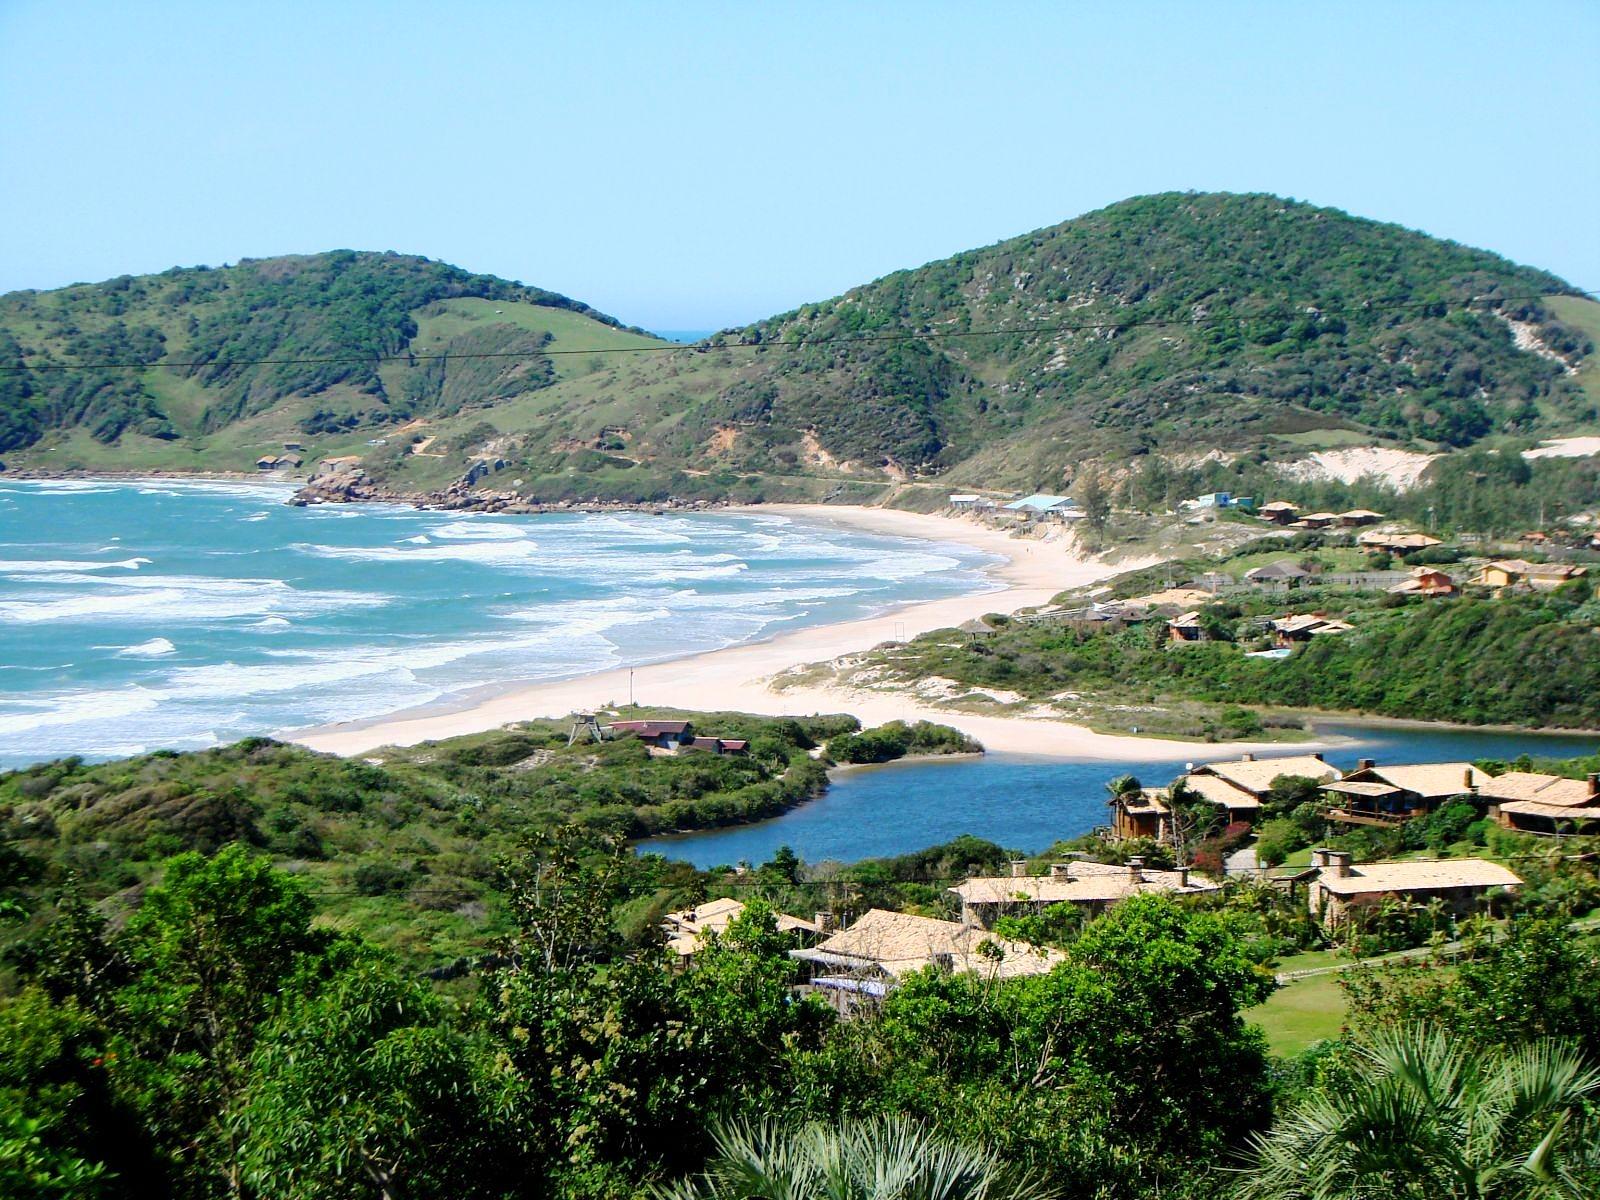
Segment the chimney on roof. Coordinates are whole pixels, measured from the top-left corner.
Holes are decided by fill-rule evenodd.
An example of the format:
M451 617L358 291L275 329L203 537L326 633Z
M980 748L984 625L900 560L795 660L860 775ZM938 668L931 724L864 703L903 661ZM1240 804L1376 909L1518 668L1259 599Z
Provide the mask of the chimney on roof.
M1253 752L1246 752L1241 755L1241 761L1247 762L1251 762L1255 761L1255 756Z
M1362 771L1374 769L1375 765L1375 760L1371 758L1358 758L1357 769Z
M1591 772L1587 774L1587 781L1589 796L1590 799L1600 798L1600 772Z
M1470 790L1475 787L1474 770L1469 764L1464 770L1464 786Z
M1176 867L1177 887L1181 889L1187 888L1189 884L1189 867L1185 866Z
M1015 859L1010 862L1010 873L1012 878L1022 878L1026 876L1027 872L1027 861L1024 859Z
M1051 878L1071 879L1070 869L1071 865L1069 862L1058 862L1050 864L1049 870Z
M1349 876L1352 856L1351 851L1325 850L1324 853L1329 874L1334 878L1345 878Z
M1135 883L1142 882L1142 872L1145 859L1141 856L1130 856L1127 862L1130 880Z
M831 933L835 927L835 915L830 911L817 911L814 915L814 923L820 933Z

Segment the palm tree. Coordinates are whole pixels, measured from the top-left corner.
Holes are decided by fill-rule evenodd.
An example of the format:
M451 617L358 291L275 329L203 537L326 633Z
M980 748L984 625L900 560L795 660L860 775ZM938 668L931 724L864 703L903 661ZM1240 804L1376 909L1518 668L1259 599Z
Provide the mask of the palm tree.
M1386 1031L1355 1050L1354 1071L1324 1086L1255 1140L1253 1160L1237 1192L1242 1200L1534 1200L1575 1200L1600 1195L1600 1131L1584 1119L1584 1101L1600 1095L1600 1073L1586 1068L1578 1052L1567 1043L1548 1040L1507 1049L1477 1050L1454 1043L1441 1030L1416 1026Z
M814 1124L799 1126L772 1121L728 1125L715 1133L716 1153L702 1176L655 1192L659 1200L1048 1200L1056 1194L1036 1177L1016 1170L988 1149L950 1140L902 1117L877 1117L830 1125Z

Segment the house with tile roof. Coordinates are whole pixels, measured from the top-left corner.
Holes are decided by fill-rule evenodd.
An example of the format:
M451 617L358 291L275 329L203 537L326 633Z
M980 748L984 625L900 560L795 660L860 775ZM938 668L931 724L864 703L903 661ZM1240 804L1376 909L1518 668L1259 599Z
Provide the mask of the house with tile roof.
M1508 868L1481 858L1396 861L1354 864L1350 852L1316 848L1310 870L1306 875L1308 904L1311 912L1331 929L1346 924L1360 906L1380 904L1387 898L1418 904L1442 901L1449 911L1459 916L1478 910L1491 894L1516 889L1523 881Z
M1480 784L1478 797L1489 804L1489 814L1502 827L1536 835L1549 836L1600 832L1600 774L1590 773L1583 781L1534 772L1507 772Z
M1061 952L1001 938L977 926L872 908L849 927L813 946L790 951L791 957L807 965L811 971L808 988L826 997L844 1015L865 1003L881 998L905 976L928 968L975 975L993 982L1047 973L1066 958Z
M709 938L723 935L746 910L744 902L731 898L720 898L683 910L667 913L661 921L668 947L682 962L686 962L706 945ZM828 922L827 914L818 914L818 919L810 920L781 913L775 913L777 931L797 933L808 939L820 934Z
M1339 779L1340 773L1317 754L1274 756L1260 759L1252 753L1246 753L1241 758L1204 764L1190 764L1179 782L1191 793L1223 809L1229 822L1253 824L1259 816L1263 801L1278 778L1285 777L1308 778L1320 783Z
M1222 886L1184 868L1173 870L1146 868L1143 859L1136 857L1121 865L1078 860L1051 864L1047 874L1027 875L1024 863L1013 863L1010 876L973 877L947 890L961 901L963 922L988 930L999 916L1032 915L1056 904L1071 903L1095 915L1131 896L1153 892L1189 896L1218 892Z

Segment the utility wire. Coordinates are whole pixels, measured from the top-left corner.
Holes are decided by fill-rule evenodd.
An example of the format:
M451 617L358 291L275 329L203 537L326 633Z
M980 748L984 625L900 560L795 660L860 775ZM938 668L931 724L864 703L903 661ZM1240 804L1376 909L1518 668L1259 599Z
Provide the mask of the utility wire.
M701 353L722 350L781 348L936 340L972 337L999 337L1092 330L1113 332L1146 327L1193 327L1259 319L1266 314L1253 313L1183 318L1153 318L1124 321L1060 322L963 330L938 330L714 343L673 344L648 346L494 352L373 354L356 352L326 356L266 359L201 360L182 362L147 362L129 361L23 364L0 364L0 371L70 371L168 368L221 370L259 366L403 362L411 365L427 361L502 359L532 360L563 355L597 356L638 354ZM1462 308L1481 302L1510 303L1546 299L1543 294L1523 296L1476 296L1454 301L1365 302L1343 308L1304 303L1292 306L1300 312L1314 311L1318 314L1359 313L1433 307ZM1583 290L1572 294L1600 298L1600 290Z

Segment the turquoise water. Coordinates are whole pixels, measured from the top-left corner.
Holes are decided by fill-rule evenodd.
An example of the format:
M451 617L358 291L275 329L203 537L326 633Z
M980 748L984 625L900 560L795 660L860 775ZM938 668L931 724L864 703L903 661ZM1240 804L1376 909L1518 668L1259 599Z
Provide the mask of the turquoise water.
M1107 822L1105 781L1130 772L1152 787L1166 784L1186 767L1183 755L1158 762L1066 762L1006 755L855 769L840 773L826 795L767 822L641 842L638 847L701 866L765 862L779 846L788 845L808 862L845 861L907 853L970 833L1022 851L1039 852L1058 839L1074 837ZM1495 758L1576 756L1600 751L1600 741L1593 737L1427 729L1376 728L1327 722L1318 724L1319 735L1352 739L1352 744L1324 753L1330 763L1345 769L1364 756L1389 764ZM1208 758L1238 757L1221 745Z
M510 516L425 512L397 506L287 507L287 488L269 483L0 481L0 767L71 754L107 758L162 747L187 749L338 720L377 716L481 685L561 678L759 639L793 628L860 617L898 603L993 589L983 570L995 560L967 547L860 533L772 514L721 513Z

